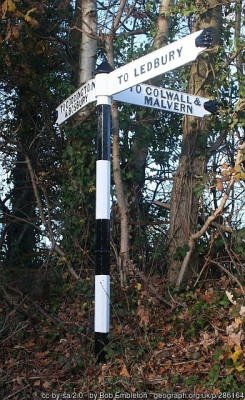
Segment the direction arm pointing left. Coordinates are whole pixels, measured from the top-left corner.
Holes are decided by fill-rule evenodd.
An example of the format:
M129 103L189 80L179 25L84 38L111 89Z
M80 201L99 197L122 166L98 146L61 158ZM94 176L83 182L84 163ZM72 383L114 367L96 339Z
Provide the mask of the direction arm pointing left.
M56 112L57 118L56 123L61 124L66 120L79 111L90 103L96 100L95 79L91 79L77 90L70 96L65 100L56 108Z

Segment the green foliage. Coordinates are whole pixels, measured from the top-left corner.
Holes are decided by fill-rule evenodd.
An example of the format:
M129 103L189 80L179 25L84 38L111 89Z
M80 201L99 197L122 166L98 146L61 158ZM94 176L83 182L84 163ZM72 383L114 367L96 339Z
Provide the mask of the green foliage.
M46 174L45 189L51 199L52 217L56 238L62 238L62 243L69 252L74 254L74 261L81 259L86 263L92 251L94 236L94 157L96 121L90 121L81 128L72 130L67 123L65 129L54 128L51 118L51 113L61 101L75 90L76 75L78 68L78 40L74 40L74 17L77 18L74 3L57 0L51 4L41 0L38 5L31 6L25 1L12 2L4 1L2 25L0 29L0 40L2 47L0 58L0 70L7 92L15 86L14 103L15 129L23 115L26 127L26 118L29 114L33 129L24 129L21 133L21 140L28 150L31 143L37 143L37 153L32 156L42 163L40 172ZM182 124L183 117L176 114L129 106L120 103L120 151L122 174L127 201L129 219L141 222L167 221L170 217L168 211L152 207L151 202L157 197L169 203L172 183L179 157L183 129ZM232 17L236 6L232 4L226 4L223 8L223 24L221 45L209 52L203 52L201 58L208 64L211 59L215 61L212 66L215 84L210 84L209 79L205 80L202 87L212 98L228 99L228 104L222 111L221 117L212 118L212 129L204 134L197 136L195 151L197 155L208 154L206 147L206 135L210 141L215 140L217 133L226 131L228 128L238 130L242 123L242 109L233 114L233 103L242 93L243 87L241 79L232 67L223 68L231 53L242 44L238 37L234 42ZM156 33L159 7L159 2L154 1L136 5L132 10L129 5L123 12L123 21L113 41L114 62L116 68L152 50L153 39ZM152 225L141 227L131 226L131 257L142 266L156 265L160 268L165 264L168 241L166 233L169 227L167 224L160 227ZM192 0L181 0L171 8L171 24L169 34L169 42L189 33L195 18L202 21L209 17L211 11L206 4L196 6ZM188 82L190 78L190 65L163 75L155 84L177 90L188 90ZM98 9L99 28L102 34L101 38L110 31L110 12L100 5ZM207 184L206 180L200 181L193 187L194 195L201 197ZM181 262L189 248L177 247L174 258ZM243 257L242 244L239 238L234 238L234 250ZM140 157L145 149L145 159L137 169L136 164ZM104 43L100 42L98 56L104 55ZM142 36L128 34L131 30L145 32ZM154 175L166 180L167 184L154 181ZM203 252L208 249L208 240L202 245ZM118 10L116 3L113 7L114 16ZM40 240L35 232L36 242ZM44 197L41 202L46 206ZM47 217L49 208L44 212Z
M189 377L185 379L184 378L184 382L188 387L189 389L193 389L194 388L196 384L199 379L199 376L195 374L193 375L192 375Z
M215 364L210 370L208 374L209 378L208 385L210 386L214 386L214 385L217 381L219 378L219 365L217 365Z
M232 237L233 241L234 250L239 256L244 257L245 257L245 228L242 228L238 230L234 230L232 233Z
M68 143L63 153L63 166L65 173L60 196L61 211L60 215L64 229L63 238L62 242L65 249L73 249L71 258L73 262L86 266L88 253L93 250L94 242L94 220L95 198L95 163L96 159L95 150L95 143L94 143L96 127L88 126L84 125L81 133L81 128L75 128L70 131L67 129L66 131L68 139Z
M229 305L230 303L226 295L219 301L219 304L225 307Z
M186 244L182 247L177 247L176 252L174 255L174 259L177 260L183 260L186 254L190 249L190 247Z
M237 398L242 399L244 396L244 385L243 383L239 384L235 376L231 374L222 379L221 380L219 384L220 391L225 392L227 392L235 395Z
M206 183L200 183L196 184L193 188L193 190L197 197L200 198L203 193L203 191L206 185L204 184Z
M25 154L29 154L37 185L43 187L38 191L43 209L43 214L45 218L49 216L58 223L56 211L56 201L59 190L59 174L62 139L53 125L52 114L66 89L65 85L61 83L65 75L70 78L69 66L65 61L62 46L49 38L52 30L53 39L60 31L62 25L66 19L71 17L69 5L61 10L61 1L53 2L52 7L41 1L32 7L26 2L5 0L0 15L1 20L0 33L1 50L0 59L0 78L1 96L6 97L6 103L10 106L1 108L1 130L8 136L1 138L4 152L3 159L8 160L8 164L3 164L4 173L8 175L8 184L3 189L3 196L1 200L5 203L4 194L8 198L9 206L8 212L13 222L10 226L7 220L3 221L3 225L6 232L3 245L4 251L4 262L12 265L21 264L38 268L43 262L42 248L44 248L40 216L36 206L36 200L25 161ZM66 18L63 12L66 8Z

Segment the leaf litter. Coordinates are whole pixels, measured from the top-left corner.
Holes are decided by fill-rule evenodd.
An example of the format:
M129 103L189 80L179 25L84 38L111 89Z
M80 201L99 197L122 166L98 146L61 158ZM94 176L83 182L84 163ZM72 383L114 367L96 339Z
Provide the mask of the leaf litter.
M155 393L213 393L234 392L244 394L245 383L244 328L245 322L244 299L239 289L231 286L228 281L205 282L197 288L189 288L172 294L173 306L169 307L158 298L169 292L159 278L154 285L158 296L150 295L144 282L131 281L125 289L113 281L111 303L111 326L110 341L106 349L107 359L104 364L98 364L94 356L93 324L92 323L94 308L92 283L89 290L81 289L81 285L73 282L62 295L54 293L51 301L40 305L51 318L47 319L35 308L31 299L25 301L25 308L28 312L29 318L21 312L21 305L14 311L3 296L1 307L1 320L5 321L5 329L1 331L0 388L0 398L4 400L40 399L43 393L83 393L84 397L90 393L148 393L150 397Z

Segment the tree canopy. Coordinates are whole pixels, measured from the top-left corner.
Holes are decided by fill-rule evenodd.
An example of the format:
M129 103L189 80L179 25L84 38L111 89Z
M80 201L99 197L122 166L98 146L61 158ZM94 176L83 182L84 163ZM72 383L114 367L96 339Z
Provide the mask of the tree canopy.
M155 79L156 84L164 88L174 89L219 100L221 105L218 115L201 119L119 103L115 103L112 110L113 132L113 173L112 242L117 264L122 262L126 271L131 260L144 269L154 260L156 266L164 260L164 270L169 269L168 277L172 283L176 283L179 268L190 265L189 255L197 274L200 263L195 252L203 259L209 252L211 227L209 217L221 218L219 239L225 243L235 243L229 230L235 231L235 238L243 227L243 215L241 209L243 187L244 93L241 24L241 3L219 4L212 0L206 4L190 1L174 4L170 1L100 2L30 2L5 0L1 8L1 91L2 103L1 134L3 190L1 201L2 221L1 241L3 262L9 264L23 263L22 257L40 265L46 257L41 254L43 250L59 248L63 257L67 250L70 258L79 260L84 252L93 258L93 227L95 136L95 109L90 107L60 128L54 124L53 113L60 101L93 76L94 69L106 55L112 67L116 68L142 55L205 26L212 26L213 47L199 56L196 62ZM221 210L219 207L232 180L231 195ZM220 238L225 232L229 232L229 238ZM42 251L33 258L31 254ZM156 247L159 260L156 260Z

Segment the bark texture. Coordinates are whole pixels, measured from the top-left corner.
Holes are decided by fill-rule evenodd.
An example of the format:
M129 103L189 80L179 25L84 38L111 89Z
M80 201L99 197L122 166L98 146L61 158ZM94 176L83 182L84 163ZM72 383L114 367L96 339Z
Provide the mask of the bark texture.
M162 0L160 5L159 14L157 25L157 31L156 35L154 39L154 48L158 48L164 45L167 45L169 37L169 31L171 20L170 15L170 11L173 4L173 0Z
M95 69L97 54L97 44L98 40L97 31L97 5L95 0L77 0L76 5L75 26L73 34L74 47L78 52L78 63L77 86L80 87L92 78ZM82 123L90 117L95 110L95 106L91 105L81 110L74 115L72 119L74 125ZM79 46L75 45L78 40Z
M120 164L120 148L119 125L119 115L116 101L112 101L111 113L112 119L112 157L113 177L115 185L117 197L119 214L120 216L120 236L119 253L117 259L117 263L119 268L121 284L123 286L126 281L126 276L130 262L129 247L129 236L128 213L128 206L125 194L124 193L124 188L122 180ZM114 69L113 48L113 39L120 20L118 17L123 11L125 5L122 1L118 15L114 22L113 28L110 34L106 38L106 51L109 63Z
M147 243L145 243L144 232L145 228L139 222L146 219L146 212L143 205L143 191L145 183L145 172L147 161L149 142L145 137L142 140L142 134L139 133L134 135L132 146L132 156L129 160L127 166L127 172L132 174L132 178L127 180L127 198L129 219L139 223L131 228L130 235L132 244L143 242L145 248L147 247ZM170 16L171 12L171 8L173 4L173 0L161 0L157 22L156 34L153 41L153 47L157 49L168 44L170 24L171 20ZM137 244L136 248L140 247Z
M85 83L92 78L93 73L96 61L97 53L97 9L95 0L81 0L80 4L81 10L81 36L79 56L79 64L78 87Z
M200 179L205 172L208 159L207 148L207 139L210 129L210 117L205 117L201 119L185 116L183 120L183 136L181 154L179 165L174 180L171 198L170 219L169 244L168 281L173 284L176 283L180 269L181 261L178 253L179 249L184 247L188 243L190 235L195 232L197 222L199 206L199 196L196 190L197 185L201 183ZM187 93L208 97L209 93L204 87L214 88L215 83L214 68L213 68L215 60L213 56L213 51L208 51L205 55L200 55L197 60L192 66L190 70L190 76ZM211 26L213 34L213 45L218 44L221 33L222 20L220 3L215 0L209 0L207 5L208 9L204 19L200 20L198 13L194 25L194 29L201 29ZM189 263L189 267L185 278L188 278L196 267L198 262L197 254L193 252ZM200 6L199 0L196 8Z

